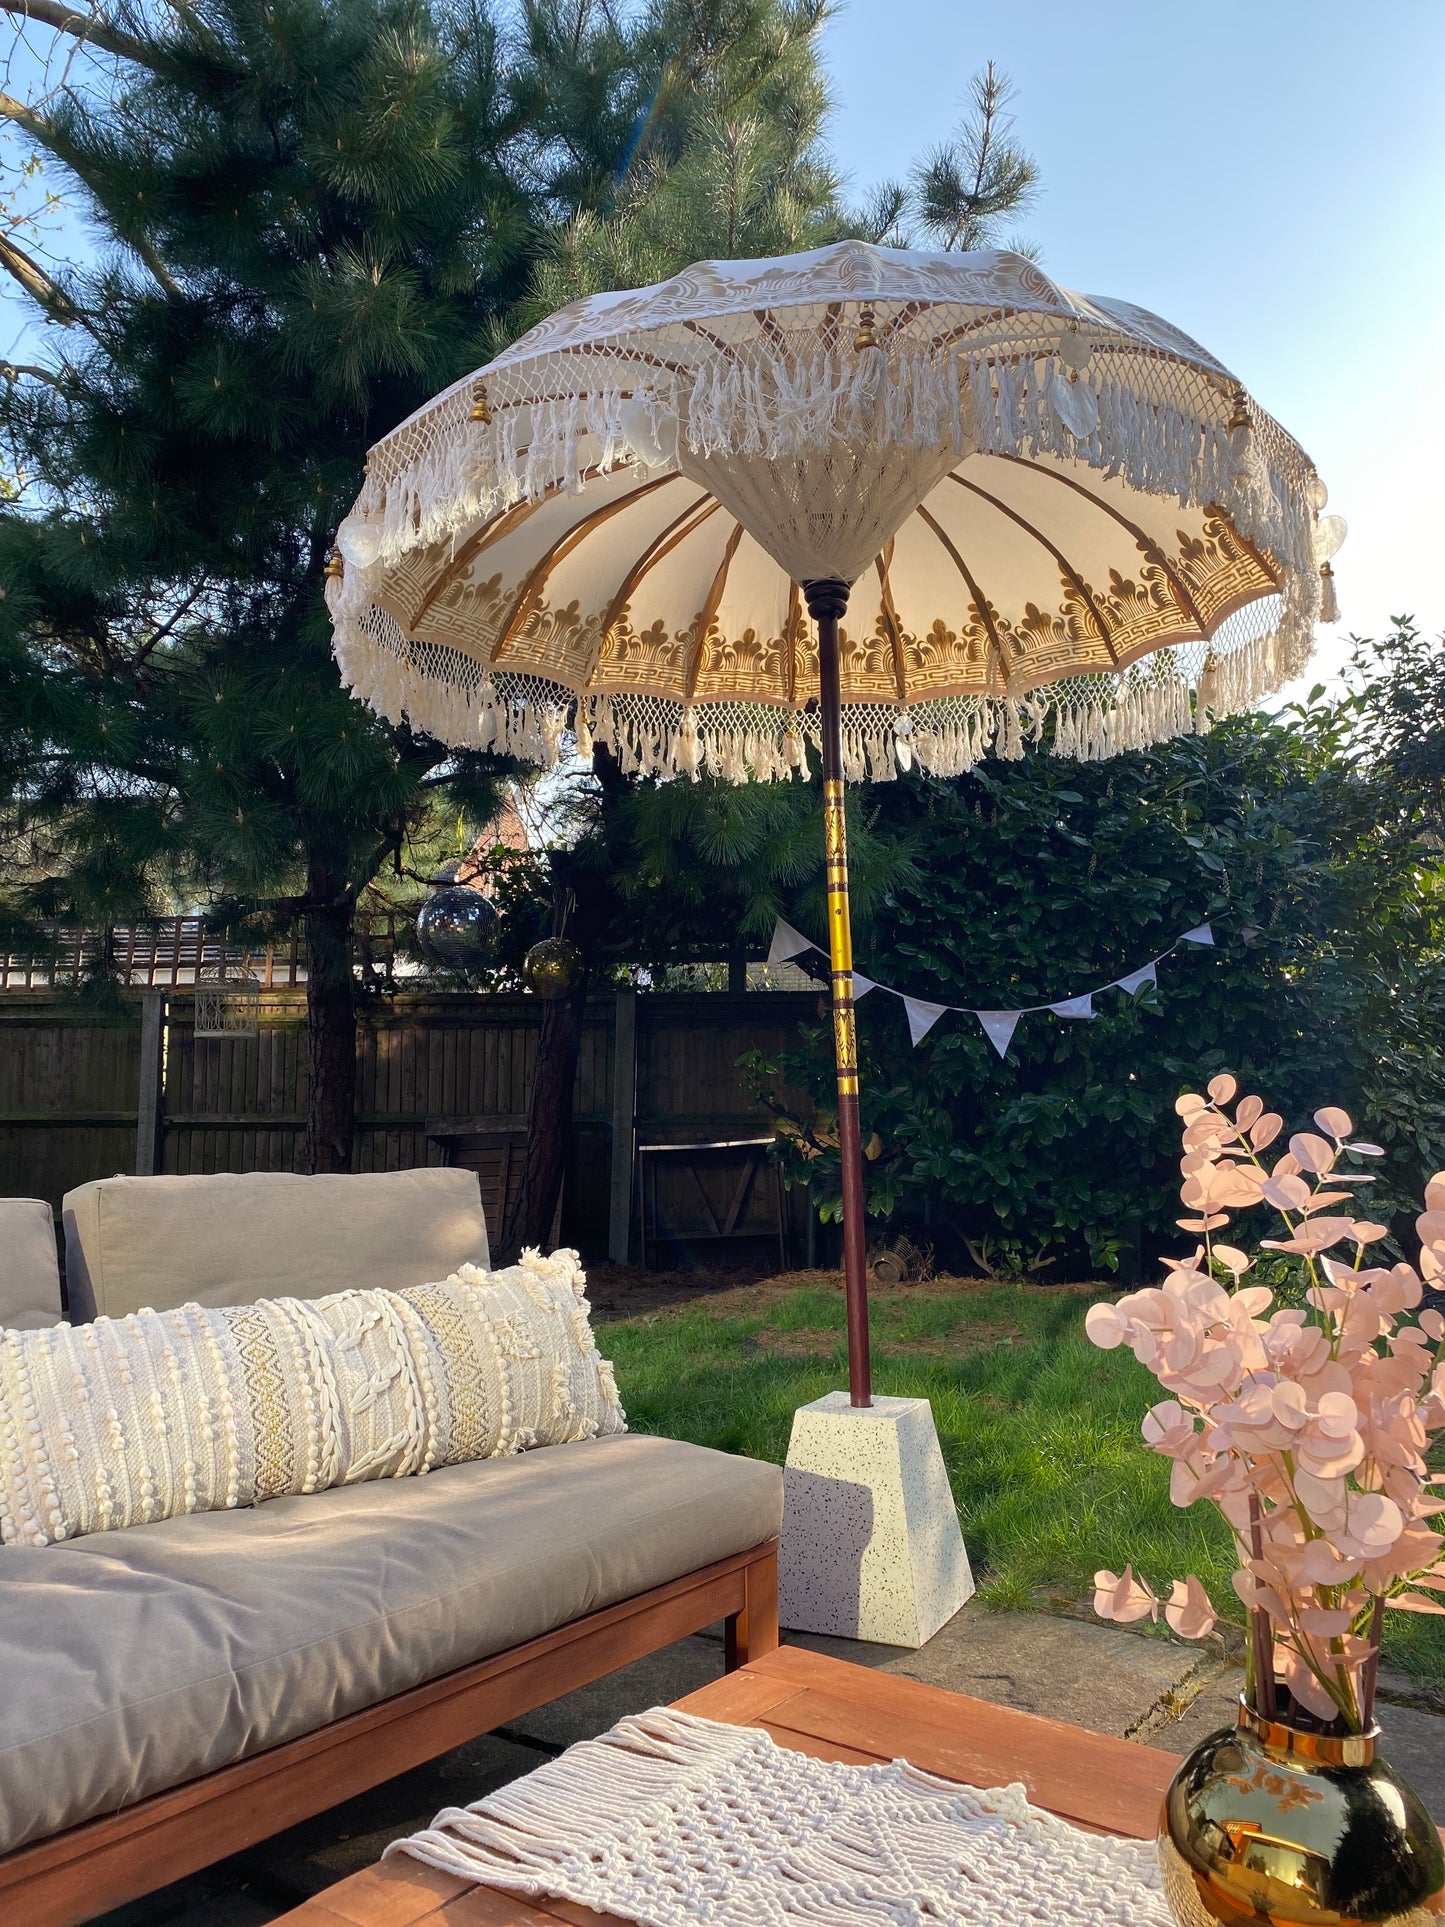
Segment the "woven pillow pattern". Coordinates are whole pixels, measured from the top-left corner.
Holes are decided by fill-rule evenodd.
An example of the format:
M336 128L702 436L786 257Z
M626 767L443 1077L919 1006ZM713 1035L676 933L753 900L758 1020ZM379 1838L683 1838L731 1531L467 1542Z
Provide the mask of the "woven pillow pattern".
M247 1506L269 1498L430 1469L625 1430L611 1365L597 1354L578 1254L563 1250L545 1258L528 1250L516 1266L495 1273L468 1266L444 1281L399 1291L358 1290L311 1301L280 1299L227 1308L182 1307L71 1327L6 1332L0 1340L0 1541L38 1545L186 1513Z

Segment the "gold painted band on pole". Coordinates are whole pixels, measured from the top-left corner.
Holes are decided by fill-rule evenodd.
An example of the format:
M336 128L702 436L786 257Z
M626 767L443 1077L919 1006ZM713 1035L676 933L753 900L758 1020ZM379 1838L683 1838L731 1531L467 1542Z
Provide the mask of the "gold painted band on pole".
M843 780L826 778L823 785L826 873L837 1087L841 1096L857 1095L859 1087L855 1016L852 979L853 968L848 888L846 823Z

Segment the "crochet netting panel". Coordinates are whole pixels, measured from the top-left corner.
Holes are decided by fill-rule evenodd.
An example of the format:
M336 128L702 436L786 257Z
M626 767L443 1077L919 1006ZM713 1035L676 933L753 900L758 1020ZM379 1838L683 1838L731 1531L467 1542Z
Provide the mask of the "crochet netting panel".
M723 1725L673 1710L660 1709L629 1719L468 1809L447 1809L426 1830L389 1847L461 1878L538 1897L560 1898L655 1927L913 1927L1017 1927L1020 1921L1098 1927L1170 1927L1153 1844L1087 1834L1030 1805L1019 1785L983 1791L945 1781L906 1764L843 1766L782 1749L761 1730Z

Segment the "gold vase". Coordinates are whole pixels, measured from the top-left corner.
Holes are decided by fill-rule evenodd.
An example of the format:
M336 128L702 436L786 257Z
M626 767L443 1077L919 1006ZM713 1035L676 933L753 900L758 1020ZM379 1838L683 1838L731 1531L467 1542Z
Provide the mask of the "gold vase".
M1445 1909L1445 1874L1440 1835L1419 1798L1376 1752L1376 1732L1340 1738L1323 1737L1262 1719L1242 1703L1236 1724L1205 1739L1182 1763L1166 1792L1158 1842L1164 1893L1179 1927L1263 1927L1263 1923L1318 1923L1322 1927L1373 1927L1388 1922L1404 1927L1442 1927L1435 1917Z

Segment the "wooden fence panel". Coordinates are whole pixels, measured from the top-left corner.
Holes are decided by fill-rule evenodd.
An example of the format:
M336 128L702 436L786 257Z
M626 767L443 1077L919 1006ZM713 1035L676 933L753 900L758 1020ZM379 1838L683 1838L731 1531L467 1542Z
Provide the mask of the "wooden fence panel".
M33 1008L0 1008L0 1194L45 1198L57 1212L64 1191L91 1178L134 1170L139 1079L139 1011L100 1017L65 1005L48 1004Z
M447 1131L516 1136L525 1127L541 1009L532 997L439 996L408 992L362 1004L358 1027L354 1169L376 1171L444 1163ZM139 1011L101 1019L58 1001L0 1000L0 1194L46 1196L57 1209L63 1191L90 1178L134 1169L140 1064ZM195 1037L189 993L171 994L165 1037L161 1171L299 1170L303 1156L307 1074L303 990L278 988L264 995L258 1037ZM762 1135L769 1122L753 1103L735 1060L749 1048L773 1053L794 1041L798 1022L814 1018L816 998L792 993L641 995L636 998L637 1140L687 1142ZM574 1153L564 1192L563 1237L595 1256L607 1250L610 1200L615 1000L606 995L590 1001L585 1014L574 1097ZM681 1204L672 1175L665 1175L659 1195L664 1214ZM801 1193L788 1206L795 1231L802 1221Z

